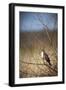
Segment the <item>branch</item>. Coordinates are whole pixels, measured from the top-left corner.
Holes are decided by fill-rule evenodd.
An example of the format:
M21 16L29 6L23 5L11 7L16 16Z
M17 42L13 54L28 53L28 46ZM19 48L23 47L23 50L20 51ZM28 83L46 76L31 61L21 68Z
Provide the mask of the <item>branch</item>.
M22 63L35 65L42 65L43 66L44 65L48 67L57 73L58 72L49 65L44 63L44 64L37 63L33 63L21 61Z
M40 22L43 26L45 26L46 29L45 29L48 39L50 43L50 44L54 50L57 57L57 55L56 50L54 48L51 42L51 39L48 31L49 29L47 25L43 23L41 17L38 17L38 14L37 17Z

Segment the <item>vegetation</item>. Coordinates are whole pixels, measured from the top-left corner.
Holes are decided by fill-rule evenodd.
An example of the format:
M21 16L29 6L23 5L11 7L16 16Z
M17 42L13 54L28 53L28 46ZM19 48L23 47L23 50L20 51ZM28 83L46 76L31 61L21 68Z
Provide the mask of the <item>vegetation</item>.
M37 32L20 32L20 49L19 53L20 51L19 57L19 61L20 59L19 64L20 78L36 77L40 77L53 76L57 76L58 74L58 65L57 50L57 43L58 45L57 40L57 30L48 30L48 28L46 32L46 30L42 30ZM51 65L51 66L45 61L47 60L43 60L41 57L41 51L43 48L48 55L50 59Z

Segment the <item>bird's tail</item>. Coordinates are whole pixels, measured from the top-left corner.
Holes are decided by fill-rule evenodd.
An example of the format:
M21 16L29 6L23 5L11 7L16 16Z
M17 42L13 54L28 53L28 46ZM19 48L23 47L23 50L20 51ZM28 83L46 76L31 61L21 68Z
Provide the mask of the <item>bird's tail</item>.
M49 61L49 65L51 66L52 65Z

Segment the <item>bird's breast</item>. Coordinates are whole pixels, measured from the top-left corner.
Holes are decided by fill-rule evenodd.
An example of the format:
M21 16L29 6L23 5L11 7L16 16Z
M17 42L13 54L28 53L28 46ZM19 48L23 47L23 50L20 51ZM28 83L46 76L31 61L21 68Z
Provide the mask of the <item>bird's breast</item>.
M44 56L43 50L41 53L41 58L45 57Z

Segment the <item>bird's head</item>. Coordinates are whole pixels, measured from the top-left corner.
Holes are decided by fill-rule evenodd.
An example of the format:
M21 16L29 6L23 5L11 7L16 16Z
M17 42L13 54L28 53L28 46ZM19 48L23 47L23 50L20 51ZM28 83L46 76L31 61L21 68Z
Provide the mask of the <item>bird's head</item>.
M40 50L45 53L45 49Z

